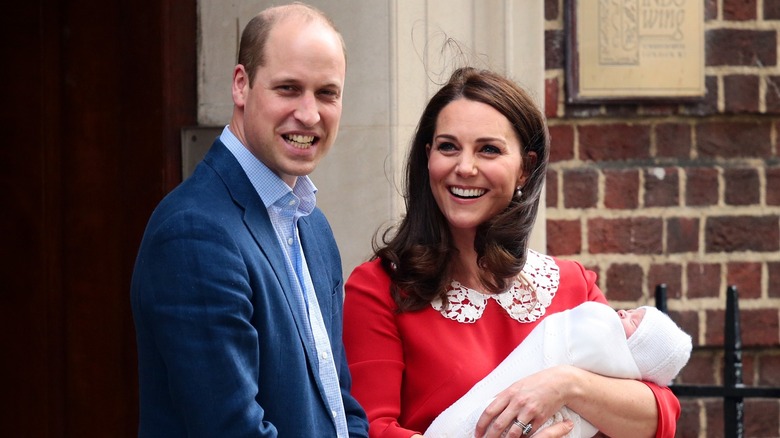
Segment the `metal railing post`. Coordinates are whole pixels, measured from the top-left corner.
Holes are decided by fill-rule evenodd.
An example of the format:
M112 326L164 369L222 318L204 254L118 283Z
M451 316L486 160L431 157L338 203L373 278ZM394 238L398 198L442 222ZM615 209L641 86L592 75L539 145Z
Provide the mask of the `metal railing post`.
M738 296L737 287L732 285L728 287L725 319L724 338L724 387L734 388L743 387L742 348ZM742 396L725 396L724 401L724 437L742 438L744 433L744 400Z

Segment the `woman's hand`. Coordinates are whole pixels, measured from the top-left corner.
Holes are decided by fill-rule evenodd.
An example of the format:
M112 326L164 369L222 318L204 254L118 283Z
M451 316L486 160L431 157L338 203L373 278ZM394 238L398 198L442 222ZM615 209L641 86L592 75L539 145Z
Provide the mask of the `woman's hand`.
M496 399L487 407L478 421L475 432L478 437L500 437L505 431L509 437L522 437L523 428L515 421L530 425L534 428L525 436L529 436L564 406L577 413L607 436L636 438L656 436L658 416L655 396L649 387L640 381L606 377L571 366L565 365L546 369L518 381L497 395ZM536 437L559 436L539 433Z
M570 366L558 366L538 372L516 382L497 395L495 399L485 410L477 423L475 431L478 437L484 436L489 438L500 437L506 432L507 437L523 437L523 424L532 426L526 435L530 436L535 432L534 428L542 425L568 402L571 373ZM572 426L570 422L563 422L547 428L535 437L561 437L570 431Z

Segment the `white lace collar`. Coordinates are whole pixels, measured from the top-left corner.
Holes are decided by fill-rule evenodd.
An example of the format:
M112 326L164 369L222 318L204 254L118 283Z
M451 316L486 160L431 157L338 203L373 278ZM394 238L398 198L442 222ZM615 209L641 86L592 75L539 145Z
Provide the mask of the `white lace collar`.
M438 297L430 304L446 318L462 323L474 323L481 317L489 301L494 300L508 313L510 317L522 323L532 322L543 316L556 293L559 285L560 275L559 268L551 257L529 250L527 260L522 273L537 291L534 298L533 288L516 278L508 290L499 294L485 294L461 285L458 281L452 281L451 288L447 294L447 306Z

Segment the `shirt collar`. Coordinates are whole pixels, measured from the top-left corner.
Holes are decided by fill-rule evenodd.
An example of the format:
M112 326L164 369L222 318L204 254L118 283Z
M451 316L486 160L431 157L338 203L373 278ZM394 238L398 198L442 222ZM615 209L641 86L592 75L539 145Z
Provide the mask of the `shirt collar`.
M235 157L248 177L251 183L262 200L266 208L278 203L291 194L295 195L300 201L299 211L304 215L310 214L316 206L316 187L308 176L297 177L295 186L291 189L284 181L248 150L240 141L226 125L220 136L220 140Z

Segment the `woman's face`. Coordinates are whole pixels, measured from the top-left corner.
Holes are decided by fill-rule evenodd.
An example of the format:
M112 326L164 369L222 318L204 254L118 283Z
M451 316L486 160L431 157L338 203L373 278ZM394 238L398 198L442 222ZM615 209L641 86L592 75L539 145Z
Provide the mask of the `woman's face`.
M452 232L475 231L478 226L506 208L510 202L516 190L525 180L522 170L521 145L508 119L490 105L461 98L449 103L438 115L432 144L427 146L431 190L440 210L446 218Z

